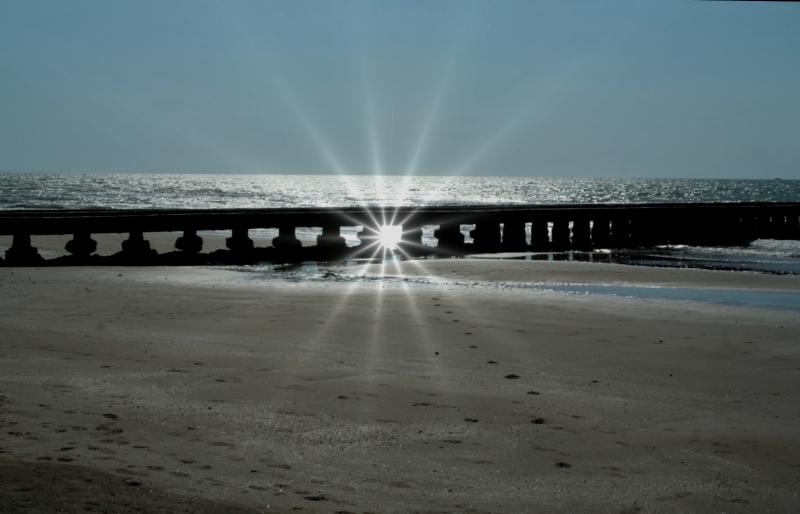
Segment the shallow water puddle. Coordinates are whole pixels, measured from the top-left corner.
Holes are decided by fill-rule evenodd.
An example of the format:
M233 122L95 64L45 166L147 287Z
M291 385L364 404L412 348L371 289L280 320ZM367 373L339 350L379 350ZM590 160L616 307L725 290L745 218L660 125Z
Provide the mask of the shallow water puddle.
M298 283L309 282L374 284L380 287L391 286L406 288L432 287L454 291L460 289L493 289L587 295L605 295L643 299L705 302L733 306L800 310L800 291L780 291L719 288L704 288L661 286L601 284L539 283L497 281L476 281L454 280L428 276L402 276L388 273L384 275L352 273L350 268L338 266L299 265L290 267L249 268L255 280L281 280Z
M657 299L707 302L727 305L749 307L776 308L795 310L800 310L800 292L772 291L760 291L716 288L700 288L648 286L590 285L570 284L538 286L544 289L559 292L578 294L596 294L638 298L645 299Z

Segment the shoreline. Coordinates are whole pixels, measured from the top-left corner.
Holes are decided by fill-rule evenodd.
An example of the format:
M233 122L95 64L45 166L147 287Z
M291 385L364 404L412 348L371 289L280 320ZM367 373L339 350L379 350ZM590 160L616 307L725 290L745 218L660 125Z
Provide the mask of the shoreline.
M216 268L0 268L1 461L78 465L169 494L265 511L349 512L465 511L488 512L753 511L793 512L800 506L797 437L800 370L800 323L794 311L596 295L555 295L533 289L510 291L495 287L452 288L447 282L628 284L800 292L800 277L565 262L440 260L384 264L383 274L438 277L422 288L404 282L337 280L338 267L327 280L304 281ZM47 506L46 482L31 501ZM363 271L380 277L381 265L370 265ZM66 493L78 505L81 489ZM22 493L6 489L1 496L17 498Z

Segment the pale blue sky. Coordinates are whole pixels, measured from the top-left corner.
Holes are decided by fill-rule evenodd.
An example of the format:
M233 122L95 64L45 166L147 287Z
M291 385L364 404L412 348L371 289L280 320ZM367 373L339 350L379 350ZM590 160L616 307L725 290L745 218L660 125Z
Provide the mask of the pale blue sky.
M393 173L489 175L800 178L800 4L669 0L322 1L78 0L3 0L0 4L0 171L149 172Z

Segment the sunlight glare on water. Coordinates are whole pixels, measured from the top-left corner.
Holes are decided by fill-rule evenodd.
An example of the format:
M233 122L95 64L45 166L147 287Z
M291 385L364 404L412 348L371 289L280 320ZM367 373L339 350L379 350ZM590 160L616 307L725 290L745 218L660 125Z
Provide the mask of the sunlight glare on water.
M614 203L686 202L795 201L800 195L800 180L648 179L445 176L281 175L190 174L176 175L152 174L92 174L80 175L0 174L0 209L52 208L236 208L309 207L348 207L369 205L406 206L491 204Z

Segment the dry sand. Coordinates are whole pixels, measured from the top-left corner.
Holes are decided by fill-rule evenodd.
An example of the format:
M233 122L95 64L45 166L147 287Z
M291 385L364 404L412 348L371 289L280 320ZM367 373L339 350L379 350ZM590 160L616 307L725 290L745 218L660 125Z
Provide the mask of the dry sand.
M431 282L341 279L341 271L319 280L282 280L279 275L204 268L0 268L0 511L5 512L128 512L251 512L796 512L800 510L800 319L796 311L729 307L707 303L558 294L532 289L495 287L491 283L520 282L639 283L800 291L798 278L740 273L652 269L599 264L449 260L405 263L389 272L439 277Z

